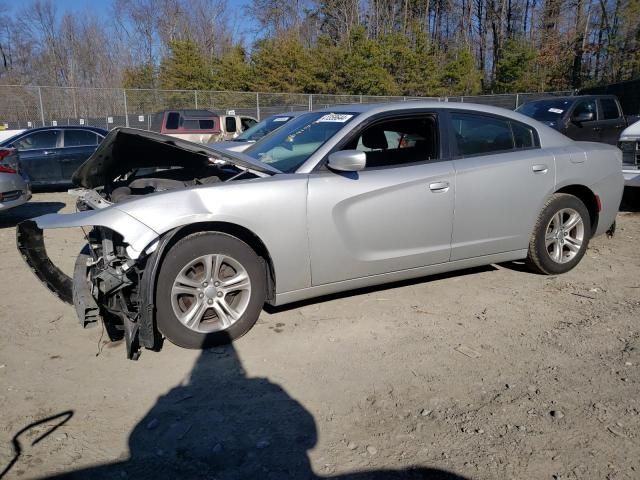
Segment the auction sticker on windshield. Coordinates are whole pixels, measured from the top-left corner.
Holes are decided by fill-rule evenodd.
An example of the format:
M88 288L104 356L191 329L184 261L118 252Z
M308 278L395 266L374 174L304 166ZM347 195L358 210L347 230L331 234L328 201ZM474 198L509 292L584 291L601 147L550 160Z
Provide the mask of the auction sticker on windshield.
M350 114L341 114L331 113L323 116L316 121L316 123L323 122L333 122L344 123L346 122L354 116Z
M563 110L561 109L553 108L549 108L548 111L552 113L561 114L563 113Z

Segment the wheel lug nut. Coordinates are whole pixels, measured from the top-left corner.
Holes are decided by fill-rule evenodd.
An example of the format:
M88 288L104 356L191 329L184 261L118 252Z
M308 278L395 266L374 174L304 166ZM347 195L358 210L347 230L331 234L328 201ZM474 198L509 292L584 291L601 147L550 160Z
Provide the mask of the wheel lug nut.
M208 302L209 305L213 304L213 300L211 299L209 299Z
M218 292L217 295L218 297L222 297L223 295L223 293L222 292Z
M220 282L215 282L214 285L216 287L218 287L220 284Z
M204 286L202 287L207 287L208 285L207 281L206 283L205 281L202 285Z
M199 296L199 298L203 298L204 294L202 293L200 293Z

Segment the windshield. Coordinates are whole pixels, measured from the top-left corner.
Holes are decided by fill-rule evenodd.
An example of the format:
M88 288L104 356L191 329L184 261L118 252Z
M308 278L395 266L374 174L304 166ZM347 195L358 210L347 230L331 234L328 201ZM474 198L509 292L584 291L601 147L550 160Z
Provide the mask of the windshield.
M343 112L338 113L318 112L312 112L300 116L288 122L283 126L250 147L243 153L281 171L290 173L294 172L323 144L353 119L358 114Z
M539 121L548 122L558 121L569 108L573 102L573 100L550 99L548 100L541 100L527 103L519 107L516 111Z
M241 142L254 142L260 139L272 131L278 128L286 123L294 117L290 115L275 115L277 116L272 116L254 125L235 138L234 141Z

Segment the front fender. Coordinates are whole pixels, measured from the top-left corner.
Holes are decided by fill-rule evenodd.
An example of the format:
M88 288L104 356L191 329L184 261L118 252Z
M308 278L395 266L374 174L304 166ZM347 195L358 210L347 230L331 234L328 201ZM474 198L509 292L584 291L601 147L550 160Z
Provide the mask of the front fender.
M32 219L40 230L49 229L92 226L101 226L117 232L130 247L127 252L132 259L137 259L141 252L159 236L157 232L129 214L114 207L110 207L98 210L91 210L68 214L49 214Z

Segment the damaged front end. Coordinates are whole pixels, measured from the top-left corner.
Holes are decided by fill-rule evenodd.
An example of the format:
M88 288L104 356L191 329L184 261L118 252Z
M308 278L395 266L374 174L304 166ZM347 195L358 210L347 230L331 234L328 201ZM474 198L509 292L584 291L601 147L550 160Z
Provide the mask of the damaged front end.
M24 259L44 285L63 301L74 306L82 327L90 327L102 321L111 341L125 340L128 359L138 359L141 346L156 350L160 345L160 339L155 330L148 306L153 307L153 300L145 286L149 282L147 277L156 269L146 270L160 242L155 241L144 251L138 251L120 234L105 225L95 225L86 236L88 243L77 258L72 278L60 270L48 257L44 241L43 228L61 228L77 222L97 223L103 211L88 211L75 214L47 216L21 222L17 227L17 246ZM158 238L154 231L143 232L145 226L136 230L143 237ZM80 217L73 223L73 217Z
M207 147L150 132L133 129L119 128L111 131L92 156L74 173L73 182L82 188L68 192L78 197L76 213L46 215L22 222L17 227L17 246L24 259L44 285L62 300L74 306L83 328L102 322L111 340L125 339L128 359L138 359L140 348L159 349L162 340L154 324L154 299L156 274L164 248L177 230L157 232L118 207L123 203L171 190L213 185L240 179L249 179L272 175L274 170L248 159L235 159ZM71 278L52 263L46 252L43 230L70 227L90 228L86 235L87 245L79 255Z

